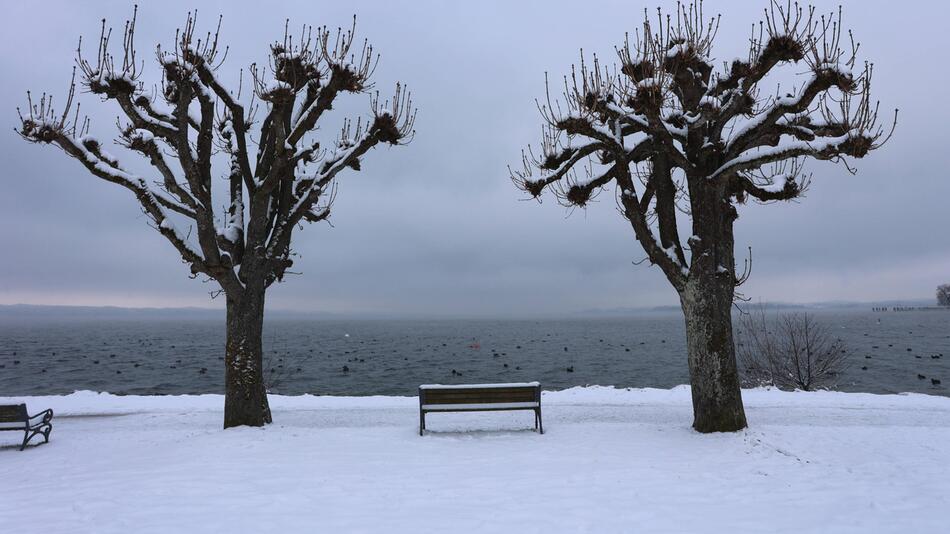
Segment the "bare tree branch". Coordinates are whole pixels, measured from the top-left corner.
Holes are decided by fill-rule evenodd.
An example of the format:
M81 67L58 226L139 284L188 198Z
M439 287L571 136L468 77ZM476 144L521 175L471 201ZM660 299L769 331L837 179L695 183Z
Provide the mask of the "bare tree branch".
M539 158L531 147L523 152L521 168L509 171L516 186L538 199L548 187L565 206L585 206L604 186L616 181L621 209L653 263L660 264L674 285L682 285L682 268L733 271L732 229L737 212L730 203L750 198L763 202L799 199L807 181L800 165L807 158L845 163L846 157L861 158L885 143L890 134L878 125L878 106L870 97L872 65L856 70L858 46L841 23L841 11L820 16L814 8L773 0L753 33L747 56L718 69L712 58L720 17L705 17L702 2L679 3L674 16L645 14L644 23L617 48L620 67L604 67L595 54L591 62L583 57L565 78L562 99L553 98L545 75L545 98L537 104L544 124ZM798 91L761 99L760 87L778 67L795 63L808 66ZM710 261L690 262L678 234L677 213L691 215L697 245ZM643 161L647 170L639 173L643 187L638 198L633 175L621 167ZM762 168L792 164L795 172L766 175Z

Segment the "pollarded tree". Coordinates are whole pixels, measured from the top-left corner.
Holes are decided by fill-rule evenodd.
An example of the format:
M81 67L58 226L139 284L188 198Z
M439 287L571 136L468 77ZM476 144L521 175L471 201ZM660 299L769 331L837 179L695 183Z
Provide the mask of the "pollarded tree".
M612 183L616 186L618 206L651 263L659 266L678 294L685 319L695 429L701 432L734 431L746 427L735 357L731 312L737 287L746 276L736 272L733 226L738 214L736 207L751 198L759 202L788 201L801 196L808 182L801 165L808 158L844 163L846 157L861 158L884 143L883 130L877 126L877 104L870 99L871 65L857 63L857 46L841 25L841 13L819 16L814 9L773 3L752 35L748 56L718 65L712 50L720 19L704 17L701 1L678 7L675 16L664 16L658 9L655 25L647 15L642 28L618 50L620 68L603 68L596 56L564 78L564 99L538 103L544 122L540 152L529 148L523 155L523 167L511 173L517 186L537 198L548 188L564 205L584 207L594 195ZM806 70L797 87L764 92L762 86ZM678 212L691 225L685 240L678 225Z
M145 92L134 45L135 17L126 23L119 57L110 53L110 32L103 23L96 56L91 60L82 54L81 40L76 61L82 86L103 100L115 102L122 111L116 143L146 158L156 178L139 177L106 151L102 142L88 134L88 120L80 119L78 104L71 110L76 89L76 68L63 111L54 111L51 97L44 95L21 114L20 135L29 142L57 145L95 176L130 190L149 221L174 247L195 276L215 280L226 297L227 313L224 428L241 425L261 426L271 420L262 378L262 332L265 292L274 282L280 281L292 264L292 236L301 223L322 221L328 218L335 193L335 179L347 170L360 171L361 158L377 144L399 145L410 141L415 114L408 92L397 83L394 98L381 102L377 93L370 98L372 115L368 119L344 120L340 137L324 146L314 135L318 123L342 95L370 92L370 79L379 57L366 41L354 47L354 32L305 26L297 38L285 30L283 39L269 46L269 69L251 65L252 92L242 100L240 83L231 91L216 75L227 51L219 45L220 18L216 32L195 36L195 16L189 15L170 50L156 49L161 75L161 97ZM175 220L188 224L185 232ZM253 117L262 111L259 124Z

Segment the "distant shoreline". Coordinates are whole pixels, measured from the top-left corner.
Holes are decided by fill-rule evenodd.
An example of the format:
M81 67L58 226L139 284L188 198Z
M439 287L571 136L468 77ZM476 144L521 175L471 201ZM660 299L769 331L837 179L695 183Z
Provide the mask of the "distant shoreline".
M325 320L331 321L374 320L553 320L599 319L674 314L682 313L679 306L653 306L655 307L594 309L557 313L527 313L467 314L463 312L447 313L356 312L348 313L278 309L267 309L266 319ZM145 307L46 305L22 304L0 304L0 320L9 319L23 320L36 319L153 320L185 320L198 319L223 320L225 312L224 308L180 307L175 308ZM799 311L812 312L837 311L871 312L950 311L950 307L936 306L930 300L916 299L870 302L826 302L810 303L756 302L740 303L741 308L750 309L763 305L770 311Z
M905 306L901 307L890 307L872 308L871 312L899 312L922 311L950 311L950 306Z

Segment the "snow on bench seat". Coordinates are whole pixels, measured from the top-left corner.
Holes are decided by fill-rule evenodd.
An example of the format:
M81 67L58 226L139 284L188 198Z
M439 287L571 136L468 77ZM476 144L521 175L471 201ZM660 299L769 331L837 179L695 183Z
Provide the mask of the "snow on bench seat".
M540 402L516 402L512 403L483 403L461 404L428 404L422 405L422 409L426 411L454 411L477 410L484 410L488 411L495 410L506 410L533 409L540 406Z
M454 385L436 384L420 385L419 389L459 389L506 388L529 387L539 387L540 383L536 381L532 382L516 383L471 384L464 384Z

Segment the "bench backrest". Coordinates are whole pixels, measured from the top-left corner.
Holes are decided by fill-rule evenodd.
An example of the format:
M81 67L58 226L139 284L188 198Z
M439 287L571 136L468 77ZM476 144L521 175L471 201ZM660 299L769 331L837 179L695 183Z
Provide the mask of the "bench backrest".
M477 385L456 387L448 386L427 387L421 385L419 392L421 404L475 404L500 403L540 402L540 385L532 384L528 385L503 385L495 386L489 385L481 386Z
M0 422L20 422L28 420L27 409L25 404L20 404L18 405L0 405Z

